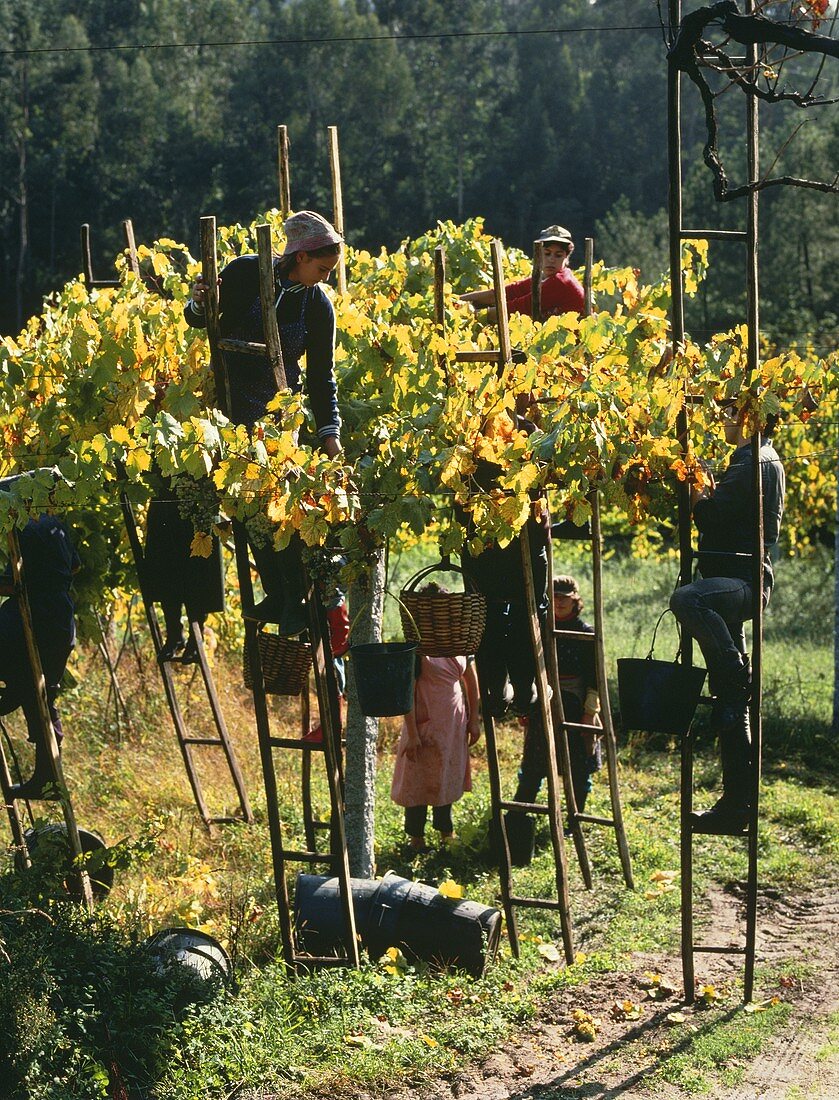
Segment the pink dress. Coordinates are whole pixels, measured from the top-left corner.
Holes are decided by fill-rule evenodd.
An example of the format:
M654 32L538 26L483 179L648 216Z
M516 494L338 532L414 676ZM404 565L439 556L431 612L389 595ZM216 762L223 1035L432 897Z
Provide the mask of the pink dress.
M436 658L423 656L421 674L416 682L414 714L422 746L416 755L416 760L409 760L401 750L407 739L407 731L404 721L398 747L391 792L392 801L401 806L442 806L457 801L464 792L472 789L467 726L468 713L462 679L467 666L466 657L450 657Z

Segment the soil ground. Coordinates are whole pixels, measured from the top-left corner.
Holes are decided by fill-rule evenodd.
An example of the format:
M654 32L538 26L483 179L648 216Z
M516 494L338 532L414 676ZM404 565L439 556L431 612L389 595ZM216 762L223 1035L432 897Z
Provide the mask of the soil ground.
M454 1077L407 1091L386 1092L388 1100L559 1100L610 1100L617 1097L673 1100L691 1094L662 1080L657 1071L703 1028L703 1008L681 1002L681 963L678 957L635 955L626 972L610 974L583 989L568 990L547 1004L537 1021L477 1065L466 1067ZM839 1000L839 888L826 885L792 898L765 891L758 901L758 967L773 967L781 976L781 996L791 1009L787 1022L765 1042L753 1060L733 1067L739 1083L728 1086L713 1078L695 1088L722 1100L833 1100L839 1099L839 1043L835 1034ZM710 918L703 943L722 946L742 942L743 899L737 890L718 890L709 896ZM721 990L742 974L742 957L710 954L696 956L697 976ZM574 1036L571 1010L582 1008L601 1020L594 1042L583 1043ZM676 991L663 1001L646 1000L644 973L658 972ZM628 1000L642 1008L640 1019L620 1019L614 1005ZM673 1045L673 1026L685 1029L685 1042ZM731 1017L744 1010L731 993ZM668 1017L675 1012L685 1016L685 1024L675 1025ZM783 977L787 965L791 976Z

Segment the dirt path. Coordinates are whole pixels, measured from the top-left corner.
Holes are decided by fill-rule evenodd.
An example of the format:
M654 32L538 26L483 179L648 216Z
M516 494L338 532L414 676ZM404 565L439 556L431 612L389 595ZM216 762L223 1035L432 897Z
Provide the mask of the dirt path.
M646 999L644 972L661 972L665 983L681 989L679 958L635 956L631 972L607 975L585 989L565 992L546 1007L538 1022L476 1066L431 1086L387 1093L389 1100L609 1100L620 1097L630 1100L675 1100L690 1094L655 1075L663 1066L677 1062L681 1050L703 1034L703 1009L682 1005L676 992L659 1002ZM712 1084L711 1094L719 1100L839 1100L839 1045L836 1021L829 1019L839 1008L839 888L824 887L792 899L767 892L759 898L758 965L778 966L780 996L792 1009L784 1029L765 1042L735 1087ZM742 934L742 900L735 892L719 891L709 898L713 931L703 941L722 945L739 941ZM697 975L721 989L734 973L741 974L742 958L697 955ZM573 1009L585 1009L602 1022L594 1042L582 1043L573 1035ZM641 1008L639 1018L622 1018L614 1003L627 1001ZM674 1043L674 1011L686 1017L678 1027L683 1040ZM812 972L802 979L784 975L784 963L792 974L804 967ZM729 1015L734 1021L743 1009L733 1003Z

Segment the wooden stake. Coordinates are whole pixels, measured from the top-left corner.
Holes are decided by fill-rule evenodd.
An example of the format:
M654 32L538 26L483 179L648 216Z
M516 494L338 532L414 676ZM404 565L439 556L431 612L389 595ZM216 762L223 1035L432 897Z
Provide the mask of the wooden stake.
M263 328L268 357L271 364L278 391L288 389L278 328L276 312L276 296L270 226L264 223L256 227L257 246L259 266L259 278Z
M283 220L287 218L291 210L290 189L290 150L287 126L279 125L277 129L278 143L278 165L280 208Z
M333 222L336 229L343 239L345 234L339 151L337 126L327 127L328 136L333 196ZM346 279L346 261L345 252L342 248L337 268L337 286L339 293L345 293L347 288Z
M441 246L436 246L434 254L434 313L437 332L440 337L445 339L446 331L445 302L446 256L445 248ZM446 357L444 353L440 352L437 357L438 366L449 384L450 384Z
M512 356L505 288L503 278L503 265L502 246L500 240L494 238L491 243L491 255L496 312L499 337L500 360L498 374L502 373L507 364L511 362Z
M218 344L220 338L219 319L218 267L216 245L216 220L214 216L205 216L200 219L201 249L203 276L207 288L205 298L205 313L208 337L211 353L211 361L216 393L216 401L222 412L229 418L232 406L229 380Z
M80 235L83 269L83 276L88 289L94 281L93 276L90 236L90 227L89 223L82 223L80 230Z
M584 270L584 293L585 307L584 305L585 316L590 316L593 310L593 257L594 239L591 237L586 237L584 242L585 254L584 261L585 265Z
M535 321L542 322L541 301L541 287L543 264L543 243L537 240L534 245L532 275L531 280L531 300L532 316Z
M132 219L125 219L122 224L128 255L128 260L130 269L135 275L140 276L140 271L133 226Z

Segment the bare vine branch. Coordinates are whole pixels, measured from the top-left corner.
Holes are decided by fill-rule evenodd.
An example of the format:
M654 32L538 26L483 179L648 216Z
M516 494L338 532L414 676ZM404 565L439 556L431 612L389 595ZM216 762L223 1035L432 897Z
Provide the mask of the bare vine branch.
M718 57L729 70L725 76L745 93L768 103L789 102L802 109L831 104L839 101L814 95L815 79L806 93L762 88L720 48L703 37L707 27L718 25L726 36L744 46L775 45L801 54L820 53L822 57L819 74L827 57L839 57L839 40L794 26L779 23L757 14L743 15L734 0L719 0L684 16L668 55L669 63L687 75L698 88L705 113L707 140L703 149L703 159L713 174L713 190L718 202L730 201L775 186L794 186L829 193L839 193L839 174L832 182L811 180L788 175L751 181L738 187L731 188L719 153L715 95L701 70L703 64L719 72L724 71L702 60L709 55ZM789 143L790 137L776 156L773 166ZM790 59L785 55L780 64Z

